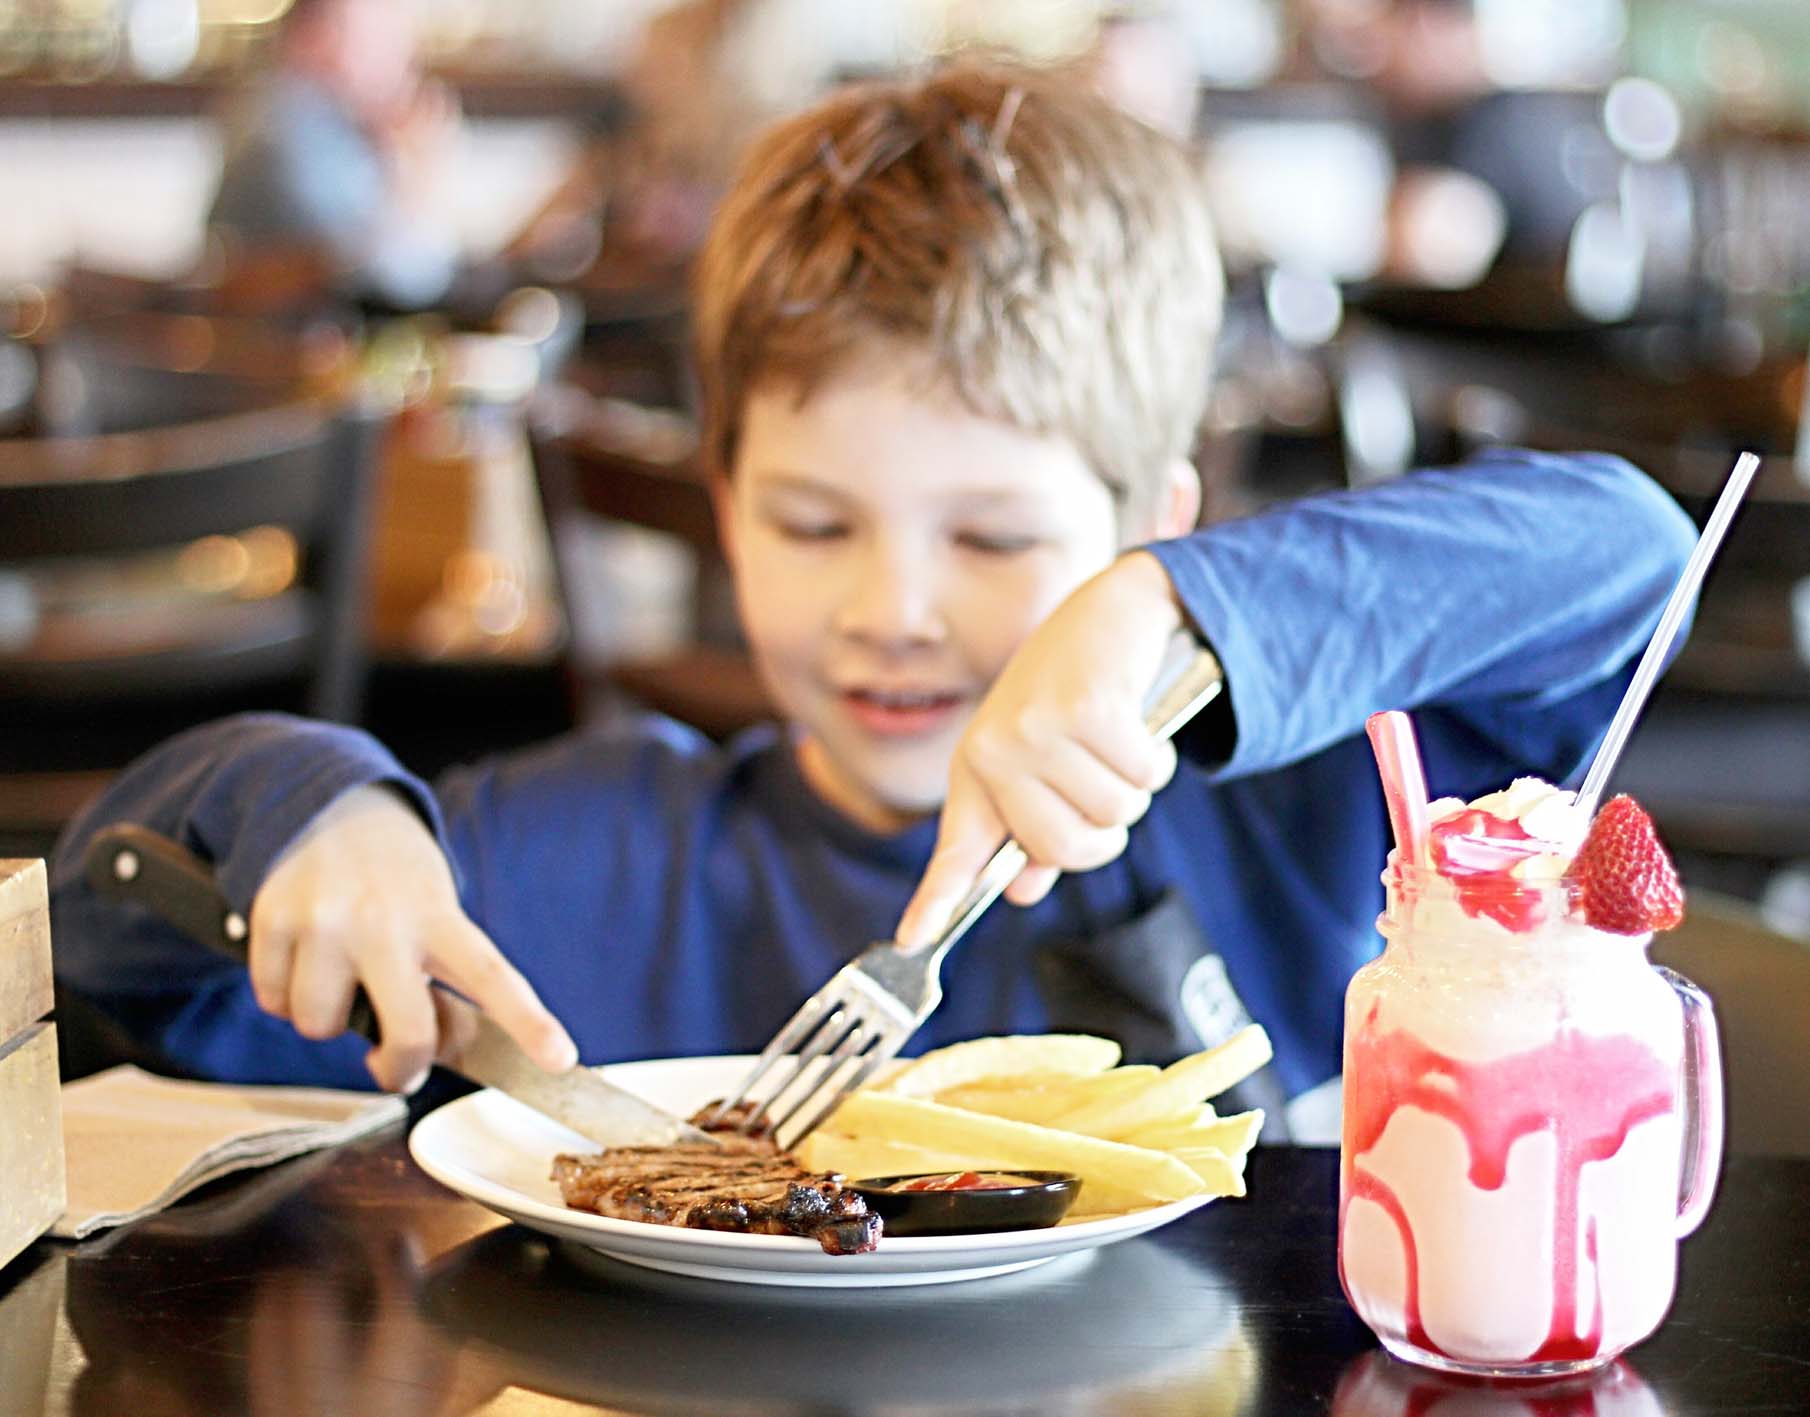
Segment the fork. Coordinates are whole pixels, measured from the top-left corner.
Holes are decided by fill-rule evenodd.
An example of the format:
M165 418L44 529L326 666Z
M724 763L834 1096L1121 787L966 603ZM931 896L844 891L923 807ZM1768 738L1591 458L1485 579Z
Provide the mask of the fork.
M775 1136L793 1120L804 1119L783 1145L795 1145L897 1053L942 1000L940 970L943 959L1029 862L1019 842L1009 838L992 856L937 936L910 951L889 940L875 943L837 971L773 1036L736 1092L717 1105L705 1126L719 1126L767 1081L770 1085L762 1101L738 1120L737 1131L768 1130ZM1223 690L1223 679L1218 659L1185 630L1174 637L1147 703L1144 725L1155 739L1167 740Z

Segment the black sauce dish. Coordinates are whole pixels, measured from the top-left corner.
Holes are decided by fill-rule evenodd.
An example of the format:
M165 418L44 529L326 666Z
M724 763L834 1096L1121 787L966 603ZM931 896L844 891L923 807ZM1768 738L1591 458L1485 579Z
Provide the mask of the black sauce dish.
M1020 1184L992 1184L960 1189L900 1189L908 1184L946 1178L962 1173L938 1173L867 1178L845 1182L845 1188L859 1194L870 1210L883 1218L885 1236L957 1235L1045 1228L1057 1224L1071 1208L1081 1188L1081 1179L1072 1173L1053 1171L995 1170L979 1173L989 1177L1002 1177Z

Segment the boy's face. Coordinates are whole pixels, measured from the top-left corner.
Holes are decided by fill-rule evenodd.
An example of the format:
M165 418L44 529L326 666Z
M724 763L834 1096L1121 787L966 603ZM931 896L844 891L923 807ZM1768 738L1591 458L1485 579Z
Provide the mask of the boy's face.
M719 516L730 552L742 617L757 664L783 712L799 731L800 764L809 783L830 803L872 830L894 830L940 806L954 745L984 693L1016 647L1071 590L1110 562L1119 547L1115 500L1068 440L1031 435L967 411L951 396L927 393L901 370L853 372L821 385L802 406L785 387L755 392L745 406L733 478L719 492Z

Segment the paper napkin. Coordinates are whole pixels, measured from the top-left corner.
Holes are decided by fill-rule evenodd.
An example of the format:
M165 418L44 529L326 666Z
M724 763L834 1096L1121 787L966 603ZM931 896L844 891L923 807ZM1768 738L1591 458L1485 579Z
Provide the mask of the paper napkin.
M405 1101L395 1096L296 1087L238 1086L166 1079L123 1065L62 1088L68 1205L51 1234L76 1240L157 1212L201 1185L232 1172L262 1166L356 1138L405 1116Z

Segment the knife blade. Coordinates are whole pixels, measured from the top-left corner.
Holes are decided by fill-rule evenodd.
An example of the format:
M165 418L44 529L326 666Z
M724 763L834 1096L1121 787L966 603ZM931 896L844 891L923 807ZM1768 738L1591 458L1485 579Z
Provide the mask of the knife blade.
M543 1071L500 1026L470 1003L442 987L441 994L461 1020L455 1034L465 1041L448 1047L437 1061L451 1070L509 1096L602 1146L659 1146L681 1141L718 1143L718 1139L579 1065L559 1075ZM105 897L139 905L208 947L242 964L248 961L249 923L222 894L207 864L180 844L141 825L119 824L97 831L83 858L88 884ZM378 1042L381 1032L367 996L360 988L354 1002L348 1029Z

